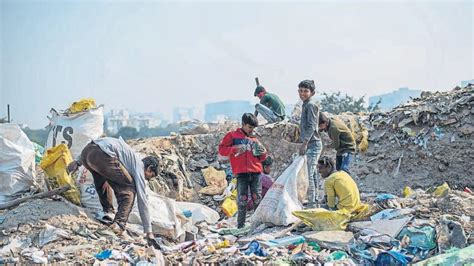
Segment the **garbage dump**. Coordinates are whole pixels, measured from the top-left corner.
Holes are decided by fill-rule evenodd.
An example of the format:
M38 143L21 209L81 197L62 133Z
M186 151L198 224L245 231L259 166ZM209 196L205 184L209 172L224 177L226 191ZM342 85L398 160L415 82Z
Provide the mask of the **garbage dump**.
M325 264L330 265L465 265L474 263L473 235L474 197L472 192L473 176L473 165L469 158L474 158L472 138L474 87L468 86L445 92L423 93L421 97L385 113L359 114L342 114L355 122L350 128L357 137L359 147L351 171L361 193L361 200L367 207L362 215L324 208L306 208L300 187L308 184L290 176L307 176L304 157L297 156L299 145L298 124L286 121L260 126L255 132L274 160L272 171L273 184L256 210L248 210L245 227L237 228L235 183L228 159L217 155L218 144L228 130L240 126L230 123L221 127L212 124L204 135L194 131L191 135L176 134L172 136L132 140L127 143L141 156L156 155L160 160L160 172L147 183L154 240L154 245L144 240L138 207L133 208L124 233L120 235L98 218L102 214L98 197L93 193L84 198L87 189L83 184L95 189L91 176L80 174L72 175L81 194L81 202L74 204L66 198L64 192L69 186L36 194L33 188L23 200L0 204L0 263L27 263L50 264L54 263L188 265L213 264L238 265L244 264L257 265ZM92 105L86 108L78 107L77 113L95 111ZM290 197L275 198L276 193L287 193L291 190ZM38 167L37 176L46 178L45 173ZM35 153L32 144L30 160L34 163ZM331 149L324 148L323 154L335 154ZM274 213L263 210L264 206L273 207ZM272 214L284 217L280 220L269 218ZM323 143L330 142L325 135Z

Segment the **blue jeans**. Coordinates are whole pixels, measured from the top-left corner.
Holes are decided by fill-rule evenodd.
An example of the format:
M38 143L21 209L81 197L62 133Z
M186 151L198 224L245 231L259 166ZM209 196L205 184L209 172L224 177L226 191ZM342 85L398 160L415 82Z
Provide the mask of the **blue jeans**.
M316 143L310 143L307 149L306 154L307 158L308 174L309 187L308 188L308 207L313 208L317 200L317 197L319 193L320 179L317 166L320 155L321 155L322 145L321 141L317 141Z
M260 113L269 123L273 123L278 122L284 120L276 114L270 109L264 105L257 103L255 106L255 108L259 114Z
M353 154L351 153L344 153L341 155L337 155L336 158L336 170L340 171L341 169L349 174L350 174L349 167L353 157Z

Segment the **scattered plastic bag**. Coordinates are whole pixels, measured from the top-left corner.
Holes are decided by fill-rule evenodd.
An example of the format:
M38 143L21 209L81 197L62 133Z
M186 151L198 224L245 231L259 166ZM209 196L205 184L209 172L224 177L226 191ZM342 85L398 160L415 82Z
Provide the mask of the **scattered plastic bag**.
M333 261L343 260L348 258L349 256L346 252L342 251L336 251L332 253L327 257L326 261L330 262Z
M177 208L183 212L184 211L190 211L191 213L191 219L193 224L195 224L204 221L209 224L213 224L217 222L218 221L220 217L218 213L214 210L209 207L202 204L190 202L176 202L176 204Z
M58 188L65 185L70 185L71 188L68 191L64 192L64 197L73 203L77 205L81 205L80 199L80 195L79 191L76 186L74 181L71 177L67 172L66 169L69 163L73 162L71 154L69 150L65 144L61 144L47 150L41 162L40 167L45 171L48 178L48 182L51 188Z
M256 226L261 223L271 223L275 225L287 225L296 222L298 219L291 213L302 209L302 205L301 201L306 197L306 193L308 186L308 179L306 157L304 156L298 156L293 162L276 180L268 191L255 211L251 218L252 223Z
M70 237L68 233L64 230L59 228L57 228L48 224L46 224L46 228L40 232L39 237L39 246L42 247L47 244L54 241L64 238L69 239Z
M35 170L35 150L34 145L28 138L18 125L12 124L0 124L0 204L14 199L15 194L26 191L34 184Z
M375 262L375 265L408 265L408 263L410 263L412 259L409 257L399 252L395 251L391 250L393 251L389 251L385 252L385 251L379 253Z
M201 170L207 185L207 186L203 188L198 192L202 194L213 195L219 195L223 193L227 186L226 174L225 171L220 171L215 169L215 168L211 166L209 167Z
M435 238L436 232L434 228L430 226L419 227L421 228L413 227L405 227L400 233L397 238L397 239L401 240L405 235L409 237L408 247L413 249L426 250L430 250L436 247Z
M443 184L437 187L433 193L435 196L439 197L443 197L447 195L449 193L450 189L449 185L445 182Z
M351 215L347 211L343 210L331 211L321 208L314 209L310 209L297 211L292 212L294 216L300 219L314 230L319 231L327 231L344 230L349 222Z
M90 110L91 109L96 108L96 104L94 99L92 98L84 98L76 102L75 102L70 106L69 111L72 115L73 114Z

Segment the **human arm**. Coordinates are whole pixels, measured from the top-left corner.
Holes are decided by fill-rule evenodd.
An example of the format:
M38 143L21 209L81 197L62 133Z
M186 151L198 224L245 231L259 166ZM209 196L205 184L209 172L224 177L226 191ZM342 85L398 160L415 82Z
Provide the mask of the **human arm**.
M334 183L332 180L328 179L327 179L325 183L325 192L327 199L327 204L329 208L334 209L335 207L335 198L336 196L334 188Z

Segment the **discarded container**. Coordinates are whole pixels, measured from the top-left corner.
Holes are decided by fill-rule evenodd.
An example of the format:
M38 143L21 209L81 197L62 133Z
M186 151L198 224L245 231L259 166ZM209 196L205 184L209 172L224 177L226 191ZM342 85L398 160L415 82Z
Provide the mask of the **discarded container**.
M224 200L221 206L221 208L224 214L228 217L233 217L238 210L238 206L236 200L232 195Z
M268 256L268 255L263 249L259 243L259 242L256 241L252 241L249 245L247 249L244 253L244 254L248 256L249 255L254 254L258 256L264 257Z

